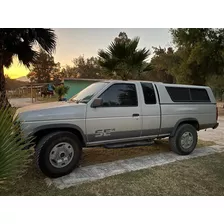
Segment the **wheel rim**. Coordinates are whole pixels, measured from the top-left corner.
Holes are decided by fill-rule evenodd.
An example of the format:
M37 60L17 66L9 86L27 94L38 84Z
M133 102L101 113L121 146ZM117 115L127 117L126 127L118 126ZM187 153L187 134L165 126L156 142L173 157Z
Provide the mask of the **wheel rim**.
M181 147L185 149L188 149L192 146L193 142L193 137L192 133L188 132L185 132L181 137L180 144L181 142Z
M49 158L51 165L55 167L56 168L61 168L66 166L70 163L73 158L74 154L74 150L71 144L70 144L66 142L62 142L54 146L50 152Z

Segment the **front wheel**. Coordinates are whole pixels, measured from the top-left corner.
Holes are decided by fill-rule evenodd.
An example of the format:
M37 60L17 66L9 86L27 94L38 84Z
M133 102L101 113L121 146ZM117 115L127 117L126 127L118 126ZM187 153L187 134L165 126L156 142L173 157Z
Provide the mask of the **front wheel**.
M56 178L68 174L74 170L78 165L79 161L81 157L82 148L80 142L76 136L70 132L62 131L54 132L47 135L42 138L37 145L35 152L36 156L35 156L37 164L39 168L45 175L49 177Z
M179 126L174 136L172 137L170 137L170 142L171 150L178 154L183 155L187 155L193 152L197 144L198 138L197 131L192 125L188 124L184 124Z

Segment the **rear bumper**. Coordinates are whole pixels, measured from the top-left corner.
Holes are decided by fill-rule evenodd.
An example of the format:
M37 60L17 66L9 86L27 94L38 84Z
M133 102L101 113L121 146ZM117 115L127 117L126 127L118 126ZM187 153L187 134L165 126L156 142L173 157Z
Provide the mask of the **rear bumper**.
M219 122L218 124L217 122L213 128L214 129L215 129L219 126Z

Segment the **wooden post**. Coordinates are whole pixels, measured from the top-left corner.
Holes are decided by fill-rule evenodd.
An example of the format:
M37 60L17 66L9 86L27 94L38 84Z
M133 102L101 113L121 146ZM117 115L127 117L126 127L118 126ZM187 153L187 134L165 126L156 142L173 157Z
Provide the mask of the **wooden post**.
M37 102L37 95L38 93L37 88L35 88L35 102Z
M33 102L33 87L31 83L31 94L32 104Z

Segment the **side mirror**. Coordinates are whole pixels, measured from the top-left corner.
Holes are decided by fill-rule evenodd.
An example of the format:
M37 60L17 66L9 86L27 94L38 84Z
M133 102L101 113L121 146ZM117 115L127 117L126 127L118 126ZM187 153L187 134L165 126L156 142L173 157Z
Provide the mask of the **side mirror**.
M94 100L92 104L92 107L95 108L102 106L103 102L102 98L98 98L94 99Z

